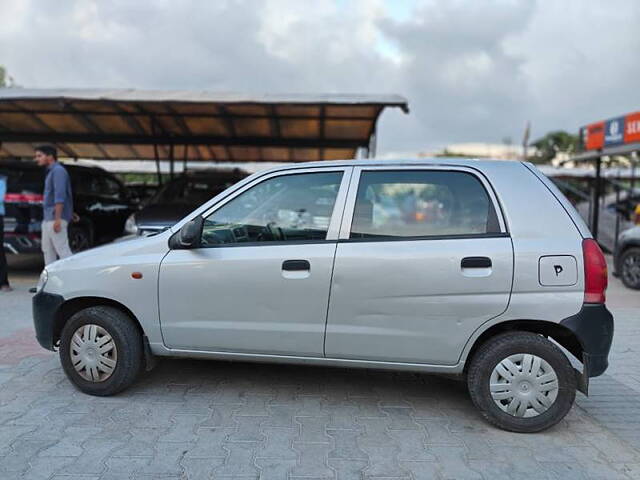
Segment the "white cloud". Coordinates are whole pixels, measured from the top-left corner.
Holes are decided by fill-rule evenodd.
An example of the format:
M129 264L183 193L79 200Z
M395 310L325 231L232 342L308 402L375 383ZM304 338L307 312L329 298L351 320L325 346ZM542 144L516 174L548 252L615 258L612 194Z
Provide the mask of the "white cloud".
M640 3L633 0L595 1L525 1L341 0L316 2L288 0L227 0L208 2L193 0L114 0L107 2L95 0L0 0L0 60L21 85L38 87L117 87L207 89L228 91L400 93L409 99L412 113L407 116L395 110L385 113L379 126L379 152L428 149L451 142L470 141L498 141L508 136L519 142L526 120L532 120L534 137L556 127L574 131L583 123L640 108L640 89L634 88L640 75L638 24L640 20Z

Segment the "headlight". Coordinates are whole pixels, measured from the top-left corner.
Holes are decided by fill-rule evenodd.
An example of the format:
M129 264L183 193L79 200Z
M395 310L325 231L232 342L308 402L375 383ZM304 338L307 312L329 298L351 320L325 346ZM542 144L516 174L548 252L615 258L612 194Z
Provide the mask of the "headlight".
M42 291L46 284L48 279L48 273L46 269L43 269L39 278L36 288L36 293Z
M134 234L138 233L138 227L135 218L135 214L131 214L127 219L125 223L124 229L125 233L130 234Z

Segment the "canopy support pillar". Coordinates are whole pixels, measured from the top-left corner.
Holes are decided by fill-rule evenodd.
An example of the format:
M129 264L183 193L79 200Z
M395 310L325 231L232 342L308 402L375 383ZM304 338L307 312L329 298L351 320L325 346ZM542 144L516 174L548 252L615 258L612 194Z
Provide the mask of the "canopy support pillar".
M183 173L186 172L187 168L188 150L188 144L185 144L184 147L183 166Z
M155 162L156 166L157 180L158 186L161 187L162 185L162 179L160 165L159 155L157 143L153 145L154 149Z
M169 145L169 150L170 170L170 180L174 180L174 165L175 161L174 154L174 147L173 143Z
M594 181L593 204L593 215L591 228L593 236L597 241L598 236L599 212L600 208L601 192L601 170L602 156L598 156L596 159L596 173Z

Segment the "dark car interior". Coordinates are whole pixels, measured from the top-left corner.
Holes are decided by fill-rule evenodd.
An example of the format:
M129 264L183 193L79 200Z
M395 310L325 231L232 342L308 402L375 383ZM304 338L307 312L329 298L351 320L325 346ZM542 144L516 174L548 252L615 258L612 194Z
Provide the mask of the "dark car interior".
M287 182L265 182L237 197L205 220L201 245L206 246L234 243L293 241L310 241L325 240L330 219L340 184L341 173L328 173L304 177Z

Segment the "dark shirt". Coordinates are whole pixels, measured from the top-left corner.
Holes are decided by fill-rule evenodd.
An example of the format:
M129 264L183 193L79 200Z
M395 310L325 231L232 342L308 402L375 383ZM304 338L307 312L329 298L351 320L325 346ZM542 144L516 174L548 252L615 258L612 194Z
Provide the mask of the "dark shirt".
M69 176L65 168L59 162L55 162L47 167L47 174L45 180L43 207L43 220L48 221L55 220L55 205L59 203L63 204L61 219L70 222L72 218L73 208L71 185Z

